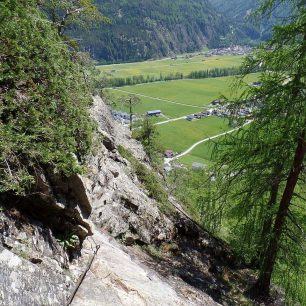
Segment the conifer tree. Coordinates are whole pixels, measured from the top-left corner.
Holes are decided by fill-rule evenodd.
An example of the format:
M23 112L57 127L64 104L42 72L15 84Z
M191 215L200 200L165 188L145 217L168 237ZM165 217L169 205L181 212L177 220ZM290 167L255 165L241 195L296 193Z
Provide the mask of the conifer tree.
M6 0L0 2L0 192L8 191L20 193L25 193L34 182L36 170L48 167L54 173L60 173L67 176L82 170L80 165L84 162L92 141L93 124L88 111L92 99L83 75L83 69L46 17L37 7L37 1L31 0Z
M63 36L65 32L69 27L74 26L78 26L85 30L97 23L102 22L110 23L110 20L101 14L101 13L94 4L92 0L42 0L38 2L40 7L47 15L51 20L53 24L57 30L59 35Z
M252 122L247 128L241 129L238 133L227 136L221 143L216 152L218 163L218 168L215 173L217 180L218 197L214 199L226 214L237 222L236 232L240 249L249 260L257 263L260 268L260 275L252 291L261 297L268 298L272 275L278 261L284 255L291 257L284 249L285 243L297 243L299 248L299 270L303 268L303 239L305 239L305 224L299 222L305 214L305 165L306 143L305 133L306 123L306 4L304 0L291 1L292 13L285 24L274 27L272 38L245 61L243 71L245 75L257 68L263 69L258 78L262 86L254 87L246 84L242 78L237 85L245 89L243 93L236 101L232 101L231 108L235 111L245 104L254 108ZM269 14L282 0L267 0L262 3L261 12Z

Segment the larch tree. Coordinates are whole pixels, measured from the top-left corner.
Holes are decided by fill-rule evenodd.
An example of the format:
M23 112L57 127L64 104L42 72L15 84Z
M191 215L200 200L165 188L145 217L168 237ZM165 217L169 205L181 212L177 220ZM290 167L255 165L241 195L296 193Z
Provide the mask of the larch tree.
M302 250L305 239L305 225L301 221L305 216L305 164L306 144L305 140L306 114L306 0L295 0L290 2L291 13L283 24L274 27L272 38L246 59L242 70L244 76L237 81L237 86L244 89L242 94L234 101L230 101L233 112L242 107L253 107L252 118L240 118L240 121L253 120L248 126L240 129L237 133L226 136L217 147L215 154L217 165L214 176L218 192L213 201L218 203L218 211L231 217L235 221L241 250L249 261L256 264L261 270L257 281L251 291L264 298L269 297L271 280L277 261L284 257L291 257L286 248L290 245L297 244ZM287 2L284 0L264 0L259 11L270 14L277 5ZM247 83L245 76L259 68L263 70L259 75L260 86L252 86ZM304 254L301 249L299 254Z
M109 23L110 21L107 17L103 16L94 4L92 0L39 0L38 3L40 7L48 16L57 30L59 35L63 36L66 30L73 26L77 26L83 29L87 29L93 26L98 23Z
M123 106L128 107L129 111L130 119L129 117L130 125L130 129L132 132L133 126L133 114L134 106L135 106L141 102L139 97L135 95L131 94L129 94L129 95L121 97L120 100L123 105Z

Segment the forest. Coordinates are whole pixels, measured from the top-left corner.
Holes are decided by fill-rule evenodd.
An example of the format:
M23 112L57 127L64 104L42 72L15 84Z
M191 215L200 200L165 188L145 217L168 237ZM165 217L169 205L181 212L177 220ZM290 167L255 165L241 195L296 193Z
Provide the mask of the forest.
M159 1L134 0L130 1L96 1L97 6L105 16L110 17L110 23L98 25L89 33L78 29L71 34L79 39L84 50L88 51L93 57L101 62L129 62L154 58L158 58L174 54L201 50L204 46L215 47L221 44L221 36L225 34L227 30L226 22L223 17L218 14L208 0L201 1L193 0L187 2L182 0L169 1L165 0Z

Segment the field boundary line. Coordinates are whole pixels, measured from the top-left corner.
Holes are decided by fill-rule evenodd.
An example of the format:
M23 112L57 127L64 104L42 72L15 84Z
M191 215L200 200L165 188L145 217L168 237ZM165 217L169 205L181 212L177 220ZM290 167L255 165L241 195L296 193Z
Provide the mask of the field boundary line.
M199 106L187 104L177 102L169 100L156 97L153 97L141 94L131 92L115 88L109 88L112 90L119 91L125 93L131 94L142 97L165 102L168 103L184 106L186 106L194 108L203 109L207 108L207 106Z

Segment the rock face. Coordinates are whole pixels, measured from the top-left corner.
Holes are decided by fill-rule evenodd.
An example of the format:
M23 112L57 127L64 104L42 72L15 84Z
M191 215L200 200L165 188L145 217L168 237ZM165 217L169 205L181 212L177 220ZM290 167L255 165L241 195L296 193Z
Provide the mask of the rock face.
M91 165L91 170L89 175L85 182L92 205L92 211L90 218L96 225L106 230L117 238L125 239L133 237L140 243L149 244L156 240L171 240L175 233L175 228L172 222L160 212L155 202L147 196L142 185L133 173L129 162L121 157L116 149L117 144L123 146L129 149L138 160L145 162L146 157L141 146L135 140L131 139L129 132L126 128L110 120L111 114L101 99L96 96L93 112L100 127L100 131L103 136L103 140L97 150L97 154L91 157L89 164ZM101 129L106 126L106 130Z
M137 159L146 162L146 157L140 144L133 140L126 129L112 121L111 114L101 99L96 96L92 112L98 123L101 141L97 141L95 152L88 161L88 177L74 176L68 179L47 175L48 169L37 173L35 191L32 196L25 198L3 193L0 197L0 248L1 269L0 274L0 297L1 305L64 305L68 300L85 268L92 252L85 247L89 244L87 236L92 236L94 228L105 233L96 234L90 239L96 239L102 243L101 251L109 237L109 232L113 237L122 239L127 245L137 244L149 244L155 241L170 241L176 233L175 225L160 212L155 202L147 196L143 187L132 172L128 161L121 157L117 149L118 144L129 148ZM110 291L115 293L106 295L113 303L108 305L119 305L116 300L123 302L120 289L122 285L124 273L120 273ZM62 237L68 233L75 233L79 238L79 245L67 252L55 237ZM106 269L108 259L103 259L103 253L99 254L99 260L93 264L100 268L94 272L99 280L105 274L99 275L99 269ZM119 263L130 257L118 248L117 269L124 271ZM96 285L96 292L100 302L105 289ZM165 291L175 296L175 292L168 286ZM141 268L135 263L130 271L136 270ZM108 256L113 255L108 242ZM99 305L91 299L88 305ZM137 286L131 282L128 286L134 287L137 292ZM150 292L146 292L144 299L148 298ZM160 280L158 289L163 285ZM152 303L156 297L151 297ZM123 289L124 295L129 296ZM138 282L143 283L141 277Z
M0 275L0 305L6 306L54 305L64 305L76 280L80 274L77 272L75 276L63 273L69 266L69 260L67 254L56 240L53 235L50 229L40 222L31 220L15 208L0 212L0 264L1 268Z
M231 287L229 283L238 279L242 284L248 277L238 277L232 267L236 264L232 251L219 241L197 227L181 210L179 206L171 199L179 217L170 219L159 210L158 204L152 199L135 174L130 163L119 154L119 145L129 149L137 160L148 168L146 156L139 143L132 139L128 131L113 121L110 112L99 97L95 97L92 112L99 125L99 133L94 151L88 162L88 175L83 177L75 176L67 179L48 175L48 168L37 174L37 184L35 192L29 197L18 197L8 194L0 194L0 306L63 306L70 302L75 306L108 306L209 305L218 305L215 301L229 305L239 304L240 302L228 297Z
M122 246L113 239L104 234L95 231L93 238L94 241L101 246L90 270L72 302L72 306L121 306L129 305L138 306L146 305L149 306L160 306L175 305L179 306L204 305L219 305L206 295L202 294L202 299L197 301L191 300L179 293L159 274L142 263L133 250Z
M21 257L0 246L1 281L0 284L0 305L4 306L9 305L39 306L40 305L65 305L68 294L74 284L70 277L66 276L60 271L45 267L41 267L32 263L28 260Z

